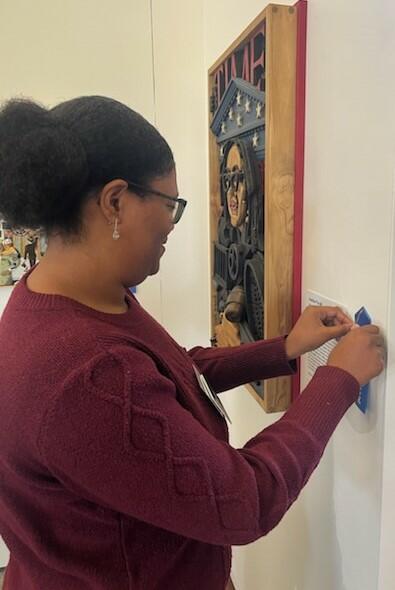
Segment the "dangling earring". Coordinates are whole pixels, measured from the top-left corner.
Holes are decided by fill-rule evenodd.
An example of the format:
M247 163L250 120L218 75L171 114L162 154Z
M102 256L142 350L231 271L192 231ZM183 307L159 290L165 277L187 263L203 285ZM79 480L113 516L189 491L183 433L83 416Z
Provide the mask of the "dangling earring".
M117 240L120 238L120 234L118 230L118 218L115 218L113 234L112 235L113 240Z

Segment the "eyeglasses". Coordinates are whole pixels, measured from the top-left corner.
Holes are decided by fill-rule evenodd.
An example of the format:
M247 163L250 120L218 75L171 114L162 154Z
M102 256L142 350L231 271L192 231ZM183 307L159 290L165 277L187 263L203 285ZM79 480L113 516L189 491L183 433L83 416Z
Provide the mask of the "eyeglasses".
M235 191L237 191L240 183L244 181L244 171L239 169L233 170L225 169L222 175L222 179L224 190L227 192L231 187Z
M187 202L185 199L177 197L173 197L156 190L138 184L125 179L129 187L135 188L144 193L155 195L172 202L173 206L171 210L172 221L175 225L180 220L187 204Z

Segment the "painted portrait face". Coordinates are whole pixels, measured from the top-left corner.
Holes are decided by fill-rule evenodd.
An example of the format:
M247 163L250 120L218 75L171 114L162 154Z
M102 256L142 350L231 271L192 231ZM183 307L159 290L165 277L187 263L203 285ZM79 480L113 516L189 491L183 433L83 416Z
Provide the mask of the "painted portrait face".
M243 160L239 149L237 145L233 144L227 155L226 161L226 165L223 176L224 187L226 194L226 199L231 225L234 227L239 227L244 223L247 212L247 200L245 176L243 166Z

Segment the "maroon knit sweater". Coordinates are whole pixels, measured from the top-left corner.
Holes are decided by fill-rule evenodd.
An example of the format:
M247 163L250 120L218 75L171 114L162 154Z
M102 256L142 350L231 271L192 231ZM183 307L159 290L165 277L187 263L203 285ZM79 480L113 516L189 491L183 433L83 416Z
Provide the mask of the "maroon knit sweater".
M247 344L231 349L194 349L188 353L130 296L128 312L119 315L100 313L64 297L31 293L23 279L15 288L0 323L0 410L0 531L11 552L4 590L224 590L230 572L230 545L250 543L273 529L296 498L318 462L329 438L345 411L358 397L358 384L346 371L327 367L321 368L303 394L279 421L256 435L241 450L229 447L225 422L202 393L194 376L193 361L218 393L249 381L291 373L292 369L286 359L283 339Z

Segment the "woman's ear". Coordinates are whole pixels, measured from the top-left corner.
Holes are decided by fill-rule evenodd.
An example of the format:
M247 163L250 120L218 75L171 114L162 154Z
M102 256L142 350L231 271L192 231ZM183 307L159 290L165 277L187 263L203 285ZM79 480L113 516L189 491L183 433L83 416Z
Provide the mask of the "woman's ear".
M121 224L122 210L122 198L128 187L127 181L120 179L116 179L106 184L101 190L98 196L97 202L100 207L103 214L109 224L114 222L115 217Z

